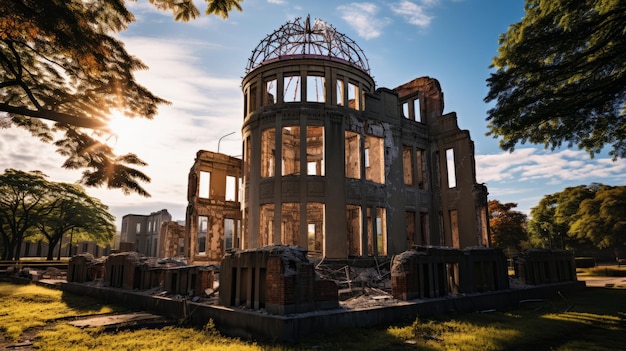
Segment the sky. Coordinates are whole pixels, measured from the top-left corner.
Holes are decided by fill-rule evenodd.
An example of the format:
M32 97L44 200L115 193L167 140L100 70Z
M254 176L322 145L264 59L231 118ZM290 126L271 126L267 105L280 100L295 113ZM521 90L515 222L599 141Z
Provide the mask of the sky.
M119 231L122 216L129 214L146 214L166 208L175 220L185 220L188 173L199 150L217 151L233 156L241 156L241 126L243 119L243 97L241 85L248 59L261 40L287 22L299 17L323 20L355 41L366 55L377 87L393 88L422 76L439 79L444 94L444 113L457 112L459 128L468 130L475 145L477 182L487 184L490 200L518 203L516 210L529 214L543 196L561 191L567 187L596 182L611 185L626 185L626 159L614 161L604 152L591 159L588 154L575 148L551 150L532 144L518 145L513 153L499 149L497 139L487 135L487 111L492 105L483 101L488 91L486 80L493 71L489 66L497 53L499 36L523 17L524 0L391 0L387 1L289 0L244 0L241 4L243 11L231 13L228 19L205 15L190 22L175 22L171 13L159 11L145 0L126 3L137 19L128 29L115 35L125 43L127 51L142 60L150 69L135 73L138 81L157 95L170 101L171 105L160 107L158 115L151 121L140 119L127 121L113 145L118 153L134 152L150 165L140 168L153 179L144 186L151 196L125 195L119 190L102 188L86 188L89 194L100 199L116 217ZM0 129L0 169L41 170L53 181L73 183L80 178L80 172L61 169L63 159L51 145L42 143L20 128ZM203 14L206 7L204 1L194 0Z

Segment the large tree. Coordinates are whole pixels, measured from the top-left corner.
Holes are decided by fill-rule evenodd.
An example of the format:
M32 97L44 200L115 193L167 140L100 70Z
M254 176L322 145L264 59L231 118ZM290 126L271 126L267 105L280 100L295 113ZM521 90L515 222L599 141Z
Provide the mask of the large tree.
M517 203L501 203L497 200L490 200L488 204L491 245L497 247L505 249L511 252L519 251L523 248L524 244L527 240L526 223L527 217L523 212L512 210L517 207Z
M37 222L39 218L39 212L42 208L42 204L45 200L50 188L50 184L46 179L44 174L36 171L32 172L24 172L12 169L8 169L2 174L0 174L0 234L2 238L3 246L2 244L3 251L1 256L3 260L19 259L21 246L24 239Z
M64 236L71 233L70 240L73 238L94 241L103 246L110 242L115 234L114 216L108 212L108 207L97 199L87 195L82 187L74 184L57 183L51 185L49 193L44 204L45 212L41 212L35 227L44 238L48 245L47 259L52 261L55 247L62 241ZM69 241L70 248L73 243Z
M501 148L512 151L516 144L530 142L554 149L563 145L576 146L589 152L591 156L607 147L614 159L626 157L626 26L626 0L526 0L524 17L521 21L510 26L507 32L500 36L498 56L494 58L492 67L497 69L488 80L489 92L484 101L495 101L495 106L488 111L488 135L501 138L500 143Z
M603 186L598 189L593 198L582 200L575 219L572 223L569 232L569 234L577 238L583 238L590 241L598 248L621 247L626 246L626 186L615 187Z
M0 127L16 126L25 128L42 141L55 144L62 155L68 157L62 166L69 169L83 169L82 183L89 186L103 186L120 189L125 193L135 192L145 196L150 196L139 182L149 182L150 178L135 167L146 165L136 154L117 155L103 140L111 133L107 126L114 110L130 118L142 117L150 119L156 114L158 105L167 103L136 82L134 72L148 67L125 50L123 43L112 36L123 30L135 19L126 7L124 0L0 0ZM159 9L172 11L176 20L190 20L200 15L192 0L149 0ZM240 0L207 0L207 13L226 18L233 7L241 11Z
M0 177L0 233L3 244L2 260L19 259L22 242L26 240L38 240L43 238L49 245L48 259L52 259L52 251L64 235L73 230L77 239L97 242L101 244L109 243L115 232L114 216L108 212L108 207L95 198L88 196L80 185L52 182L47 180L44 174L38 171L26 172L8 169Z

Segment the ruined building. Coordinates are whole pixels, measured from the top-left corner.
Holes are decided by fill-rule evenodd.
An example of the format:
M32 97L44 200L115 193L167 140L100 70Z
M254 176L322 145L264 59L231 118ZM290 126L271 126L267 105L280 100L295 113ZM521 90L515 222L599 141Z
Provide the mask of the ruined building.
M122 217L120 241L120 248L125 248L121 251L135 251L146 256L158 257L159 253L159 245L163 245L160 239L161 227L163 223L172 221L172 217L166 209L150 213L149 215L131 214L127 214Z
M473 144L468 131L459 129L455 112L444 114L443 92L437 80L427 77L417 78L394 89L376 88L365 55L355 42L324 21L307 19L288 22L260 42L250 57L242 84L244 96L243 141L243 162L224 155L200 151L190 174L190 205L187 216L189 257L217 259L230 247L246 249L276 244L302 246L311 254L329 258L388 256L402 252L415 245L427 245L455 247L488 246L487 188L476 182ZM226 183L213 187L217 178L221 184L224 172L235 178L231 181L236 189L242 179L240 212L230 205L239 204L236 198L230 204L225 197ZM202 187L209 189L208 199L200 200ZM210 183L208 187L199 171L209 173ZM226 232L227 222L235 228ZM208 217L206 226L201 216Z

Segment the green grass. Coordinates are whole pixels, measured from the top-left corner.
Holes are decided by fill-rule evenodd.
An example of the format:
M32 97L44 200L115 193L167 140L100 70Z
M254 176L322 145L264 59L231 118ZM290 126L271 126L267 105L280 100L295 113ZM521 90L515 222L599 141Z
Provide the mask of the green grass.
M13 343L20 341L20 335L28 330L35 330L37 335L33 346L40 349L51 350L159 350L307 350L315 349L332 350L594 350L613 350L623 348L623 341L626 334L626 290L617 289L591 288L551 301L541 302L510 311L439 316L431 318L416 318L414 322L384 327L340 330L309 336L295 346L270 345L221 336L209 322L204 328L178 327L109 332L101 328L76 328L65 322L64 317L113 311L120 308L98 305L95 300L63 294L59 291L32 285L22 286L0 282L0 327Z
M577 274L584 276L596 276L619 277L626 277L626 266L595 266L597 267L585 268L577 268Z

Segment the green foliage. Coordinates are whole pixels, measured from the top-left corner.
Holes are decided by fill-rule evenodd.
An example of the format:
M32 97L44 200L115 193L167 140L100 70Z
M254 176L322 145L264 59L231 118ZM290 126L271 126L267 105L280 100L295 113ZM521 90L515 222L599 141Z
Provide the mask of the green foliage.
M123 43L113 36L124 29L136 19L126 7L124 0L77 0L55 1L12 0L2 2L0 12L0 108L2 127L15 126L26 129L35 137L46 143L54 143L59 153L68 159L62 164L63 168L84 170L81 183L88 186L105 186L110 189L120 189L126 194L134 192L143 196L151 196L139 183L151 181L149 177L136 168L147 164L134 154L118 155L103 141L113 133L107 125L116 111L129 118L154 118L159 105L169 103L136 82L133 72L147 68L143 63L125 50ZM175 20L187 21L201 15L192 0L149 0L156 8L173 12ZM207 13L226 18L233 7L241 12L240 0L207 0Z
M589 152L592 157L607 145L613 158L626 157L626 45L626 0L526 0L525 15L521 21L510 26L507 32L500 37L498 55L494 58L492 67L497 69L488 80L489 92L484 101L495 101L495 106L488 111L488 136L501 137L500 146L506 150L513 150L516 144L530 142L554 149L564 144L569 147L576 146Z
M514 251L520 251L523 247L524 243L528 240L526 228L526 224L527 216L521 212L512 210L513 208L517 207L517 203L507 203L503 204L496 200L490 200L488 204L491 245L497 247Z
M85 193L83 188L78 185L47 181L41 172L25 172L9 169L0 175L0 231L4 250L2 258L7 260L19 258L18 254L23 240L31 236L35 238L40 234L49 244L48 259L52 259L52 251L63 235L71 231L75 231L77 236L103 244L110 242L115 233L114 216L108 212L108 207L96 198L91 197Z
M137 182L151 179L136 169L132 173L127 172L122 183L115 177L125 168L146 164L137 158L118 156L103 141L113 111L117 110L130 118L139 117L152 118L157 112L157 106L166 102L136 82L133 72L148 68L140 61L126 52L123 43L112 36L125 29L135 18L126 8L123 0L85 1L81 0L47 1L13 0L1 2L0 12L0 112L7 112L6 123L26 129L42 141L55 144L60 154L68 158L63 167L70 169L86 169L82 179L84 184L114 188L130 189L142 195L149 195ZM44 123L46 119L55 123Z
M561 242L564 249L572 249L589 243L600 249L610 247L618 247L626 244L626 186L613 187L601 184L592 184L588 186L583 185L565 188L562 192L544 196L538 205L531 210L531 219L529 223L529 231L533 247L559 247Z

